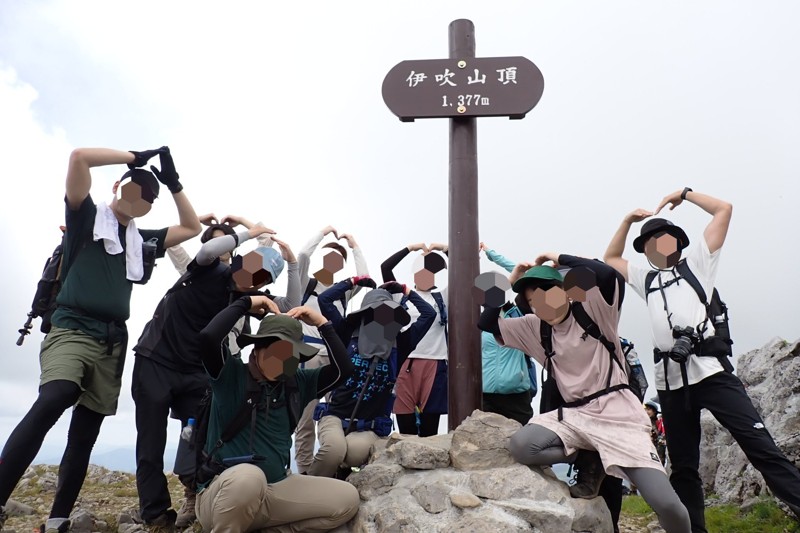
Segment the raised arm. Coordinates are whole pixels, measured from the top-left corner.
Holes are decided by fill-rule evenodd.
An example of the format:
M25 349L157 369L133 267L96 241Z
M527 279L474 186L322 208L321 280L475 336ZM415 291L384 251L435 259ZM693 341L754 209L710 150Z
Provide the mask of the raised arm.
M273 237L273 241L279 246L282 256L287 265L287 288L285 296L277 296L273 299L276 303L281 311L285 312L295 307L301 306L302 296L299 272L299 267L297 259L288 244Z
M309 273L310 257L314 252L326 235L332 233L337 239L339 238L337 230L332 226L329 225L313 235L309 241L301 248L297 255L299 277L301 285L305 287L310 279Z
M178 211L179 223L168 228L164 246L168 248L199 235L202 229L201 223L188 198L185 194L168 147L162 147L159 152L161 169L151 166L151 170L159 181L169 189Z
M237 215L227 215L219 222L222 224L229 224L232 228L241 225L248 230L250 230L256 227L264 227L263 223L259 221L254 223L244 217ZM261 233L255 237L259 246L268 247L272 247L274 240L273 242L271 235L276 233L270 229L269 232ZM203 217L201 217L201 222L203 222Z
M712 219L704 231L704 237L709 250L712 254L722 247L726 238L732 214L732 204L708 195L692 191L691 189L685 188L664 197L656 210L656 215L669 203L671 211L685 200L696 205L711 215Z
M192 259L183 247L179 244L166 249L166 253L173 265L180 275L183 275L186 271Z
M347 326L345 321L334 302L339 301L345 293L353 288L353 280L349 278L335 284L318 296L317 302L321 312L327 320L331 321L333 327L343 343L347 343L352 335L353 330Z
M595 259L591 259L564 254L558 255L558 263L572 268L577 267L584 267L589 269L595 273L597 284L605 301L610 305L614 302L615 291L619 291L619 296L617 300L618 309L620 308L624 297L625 284L621 274L609 265Z
M199 333L201 358L208 374L213 378L218 377L224 365L229 352L223 346L223 342L227 340L228 334L239 319L247 313L253 306L250 296L243 296L221 311Z
M344 344L337 334L332 324L322 314L307 306L301 306L288 311L287 315L293 317L317 328L330 356L331 364L322 367L317 382L317 396L319 399L352 374L354 367Z
M479 248L482 251L484 251L488 259L499 266L504 269L508 272L512 272L516 264L512 261L506 258L492 249L485 245L485 243L481 242Z
M628 282L628 261L622 257L624 252L625 247L628 234L633 223L638 223L653 215L652 212L642 209L636 209L625 216L622 223L613 236L608 246L603 259L605 263L612 267L623 276L624 280Z
M418 243L416 244L411 244L403 248L385 260L381 265L381 271L384 284L385 283L391 281L396 281L396 277L394 276L393 269L412 251L427 251L427 246L423 243Z
M66 181L66 192L67 204L71 210L77 210L89 193L92 185L90 168L118 164L134 164L137 159L136 153L105 148L78 148L73 150L70 156ZM144 154L152 152L144 162L158 152L153 150L139 153Z

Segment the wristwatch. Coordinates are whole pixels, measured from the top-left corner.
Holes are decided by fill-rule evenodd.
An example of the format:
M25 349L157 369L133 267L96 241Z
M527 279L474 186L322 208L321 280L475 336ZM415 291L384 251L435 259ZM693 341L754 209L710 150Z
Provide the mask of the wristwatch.
M682 192L680 197L681 197L682 200L685 200L688 192L692 192L693 191L691 188L687 187L685 187Z

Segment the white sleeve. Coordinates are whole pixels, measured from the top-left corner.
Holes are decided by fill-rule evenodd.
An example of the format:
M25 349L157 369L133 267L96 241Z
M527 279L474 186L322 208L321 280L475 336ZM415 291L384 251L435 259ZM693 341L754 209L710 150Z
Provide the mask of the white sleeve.
M305 286L310 278L309 274L310 262L310 257L314 252L324 237L323 231L318 231L300 250L297 255L298 271L298 279L301 285Z
M639 266L632 264L629 260L628 265L628 278L627 282L631 287L642 299L646 300L646 289L645 285L646 281L646 277L650 269L645 269Z
M186 271L192 259L181 245L179 244L174 246L167 248L166 252L173 265L180 275L183 275Z
M712 254L709 249L705 239L699 239L699 244L692 249L686 257L687 263L690 269L695 275L706 293L708 301L710 300L713 290L716 278L721 248Z

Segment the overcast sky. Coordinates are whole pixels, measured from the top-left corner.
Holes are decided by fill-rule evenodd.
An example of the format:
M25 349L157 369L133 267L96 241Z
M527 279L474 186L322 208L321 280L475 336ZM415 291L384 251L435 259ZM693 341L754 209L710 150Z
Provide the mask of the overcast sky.
M401 60L444 58L448 56L448 23L462 17L475 22L478 57L523 55L540 67L546 83L541 102L524 120L479 119L480 239L514 260L530 260L547 250L600 257L624 214L638 207L654 209L663 196L685 186L732 202L735 209L716 284L730 308L736 354L760 347L774 337L797 340L797 204L800 161L800 32L796 31L800 8L796 2L571 2L299 2L278 4L262 2L62 2L0 2L0 171L6 203L0 217L7 260L3 262L0 291L5 301L0 329L0 441L4 441L37 396L39 331L18 348L14 344L28 309L44 261L59 239L67 159L74 147L95 146L140 150L169 144L186 191L198 213L237 214L266 223L297 250L317 230L329 224L356 237L376 278L383 259L410 242L447 240L448 126L446 118L400 123L381 100L381 84L386 73ZM132 345L163 294L177 277L168 261L162 261L148 286L135 288L129 327ZM118 415L105 421L97 449L133 445L135 434L128 359ZM621 334L635 341L652 377L650 334L643 303L631 290L623 309ZM688 202L669 215L697 242L710 217ZM166 194L138 226L151 229L175 223L177 211ZM112 183L126 169L117 167L93 171L93 199L110 200ZM47 446L63 447L68 416L48 436ZM411 281L412 260L398 267L399 278Z

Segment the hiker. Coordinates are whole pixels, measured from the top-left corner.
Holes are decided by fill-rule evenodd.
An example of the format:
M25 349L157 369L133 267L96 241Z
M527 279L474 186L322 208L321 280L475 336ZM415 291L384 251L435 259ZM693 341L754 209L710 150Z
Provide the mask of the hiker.
M338 283L320 295L318 301L323 314L331 321L339 337L348 348L348 353L355 369L352 376L332 391L330 402L320 404L317 408L319 449L307 474L315 476L347 475L352 467L359 467L367 462L371 446L378 438L388 436L392 429L391 413L393 400L393 391L397 378L398 370L426 333L435 319L435 311L419 294L396 282L389 282L366 293L360 308L343 317L334 303L355 286L375 287L375 283L371 278L355 277ZM393 299L393 294L404 294L420 314L412 324L410 314ZM346 468L337 472L343 463ZM408 328L400 332L401 328L410 324Z
M434 274L447 268L445 258L436 252L448 253L447 245L434 243L429 247L422 243L408 245L384 261L381 266L383 282L397 281L393 271L399 262L413 251L423 251L423 267L414 273L414 285L418 295L434 309L436 316L433 324L405 361L397 376L396 395L393 411L396 417L399 433L424 437L438 434L440 416L448 412L448 374L447 365L448 351L447 328L447 289L437 290ZM411 311L411 317L416 319L416 311Z
M639 296L645 299L649 314L654 348L656 384L665 427L669 428L669 459L672 470L670 481L689 511L693 532L705 532L704 495L699 471L700 413L704 407L730 432L752 464L763 476L771 491L800 518L800 472L778 448L729 362L730 340L725 340L727 316L708 316L706 305L712 302L719 259L732 215L732 204L686 187L664 197L654 212L638 208L627 215L606 249L605 261L619 272ZM712 217L701 238L683 259L683 251L691 244L684 230L666 219L654 217L667 205L673 210L685 201L698 206ZM634 251L645 254L651 268L643 268L628 262L623 256L627 236L632 225L645 220L639 235L633 242Z
M666 437L662 418L659 417L660 411L660 406L656 398L653 398L644 403L645 411L650 419L651 423L651 439L657 451L661 463L666 466Z
M638 399L631 390L623 364L617 330L624 285L612 268L600 262L563 254L547 253L538 257L534 264L519 263L509 278L521 309L532 313L520 318L500 318L500 308L486 308L481 315L479 328L494 334L501 345L517 348L531 355L548 370L548 380L541 385L543 400L555 391L565 402L551 412L544 403L541 412L510 438L509 449L518 462L528 465L549 465L562 462L573 462L579 449L596 451L603 464L598 468L580 465L585 479L592 478L595 496L606 474L627 479L638 486L644 498L657 513L662 526L669 533L685 533L689 531L689 520L686 511L670 485L650 441L648 420ZM555 268L542 264L548 261L590 273L596 280L590 288L582 287L582 301L570 301L564 289L563 277Z
M485 331L481 332L482 374L483 378L482 411L496 413L517 421L522 425L526 425L533 415L532 400L538 390L535 365L528 355L516 349L500 346L492 334ZM481 242L478 251L483 251L488 259L508 272L512 272L515 264ZM522 312L511 301L503 304L501 316L505 318L513 318L522 316Z
M310 277L309 273L311 257L327 235L332 235L337 241L344 239L351 250L357 276L369 276L368 268L361 249L351 234L344 234L340 236L335 228L329 225L315 234L298 253L299 274L303 291L302 304L320 312L318 296L331 287L334 281L334 275L343 270L348 256L347 249L336 241L326 243L321 247L324 253L323 268ZM313 414L319 401L315 398L306 407L295 431L295 460L299 473L306 473L314 459L316 436ZM327 348L315 328L303 323L304 341L318 347L320 352L304 364L304 368L317 368L329 364ZM341 314L345 316L348 304L362 287L356 285L352 290L346 291L340 300L334 302Z
M59 467L59 478L52 510L44 528L45 533L65 533L69 528L69 517L84 481L91 452L104 418L115 414L120 390L127 343L126 321L129 317L132 285L144 279L143 243L156 238L156 257L163 257L165 248L187 240L199 234L201 226L180 182L168 146L157 149L131 152L102 148L78 148L71 152L66 181L66 230L61 277L63 284L56 300L58 306L52 316L52 328L43 341L40 354L41 374L37 400L9 437L0 456L0 529L6 518L3 507L23 474L38 452L47 433L66 410L73 406L66 448ZM138 230L135 219L148 213L160 191L159 181L169 189L178 211L179 224L158 230ZM112 202L95 205L89 193L92 184L91 169L95 167L127 164L129 169L112 187ZM160 170L151 165L152 173L141 168L157 154L160 159Z
M329 531L349 521L358 511L360 499L357 491L351 484L337 480L289 473L291 436L303 408L313 398L321 397L349 376L353 369L345 348L329 321L311 308L302 306L281 314L275 302L265 295L242 296L218 314L200 333L201 357L211 381L212 394L204 453L207 458L198 471L197 517L205 531L243 532L264 529L279 532L312 531ZM257 333L240 335L239 341L241 346L254 345L247 362L230 355L225 338L238 319L248 313L255 315L273 314L261 320ZM317 327L330 356L331 365L313 369L298 369L300 362L314 356L318 348L303 342L302 329L298 320Z
M275 232L262 226L252 226L249 230L230 235L223 235L206 241L193 261L188 264L187 271L161 299L151 319L145 326L137 344L133 349L135 356L131 391L136 407L137 443L136 447L137 465L136 475L141 517L145 524L160 527L185 527L195 520L193 462L182 457L186 451L179 441L175 470L185 488L186 499L178 513L171 509L171 500L164 472L163 457L166 444L168 415L171 409L185 427L190 418L196 418L197 408L206 391L208 380L200 358L199 333L215 315L228 305L232 297L259 289L265 285L275 282L287 262L290 278L286 297L276 296L275 300L281 310L286 311L300 304L296 260L289 246L277 239L282 253L272 248L259 248L254 252L265 267L266 273L255 286L243 286L236 270L221 261L221 256L228 256L244 241Z

